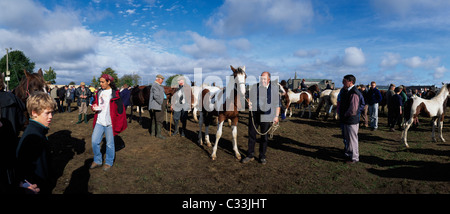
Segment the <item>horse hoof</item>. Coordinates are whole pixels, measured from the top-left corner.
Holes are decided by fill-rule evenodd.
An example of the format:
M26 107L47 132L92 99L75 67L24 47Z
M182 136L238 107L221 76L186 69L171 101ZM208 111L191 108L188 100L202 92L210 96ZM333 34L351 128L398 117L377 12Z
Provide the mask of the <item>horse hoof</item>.
M241 161L241 156L239 156L237 157L236 158L237 161Z
M211 158L214 162L217 158L216 156L211 156Z

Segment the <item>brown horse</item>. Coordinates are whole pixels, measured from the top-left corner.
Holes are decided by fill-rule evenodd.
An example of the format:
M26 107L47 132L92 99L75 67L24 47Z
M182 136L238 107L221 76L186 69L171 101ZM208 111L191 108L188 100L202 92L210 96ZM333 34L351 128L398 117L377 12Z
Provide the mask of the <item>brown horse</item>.
M141 112L142 107L148 106L150 94L151 86L141 86L137 85L131 89L130 96L130 112L129 123L131 123L133 116L133 106L137 106L137 108L139 113L139 117L138 121L140 125L142 121L142 110Z
M133 106L137 106L138 108L139 113L139 117L138 121L140 125L142 121L142 113L141 109L144 107L148 107L151 88L151 85L147 86L140 86L138 85L133 88L132 89L130 95L130 102L131 110L129 119L129 123L131 123L133 115ZM166 95L168 100L170 100L171 96L173 96L175 89L172 88L168 86L164 86L164 91Z
M48 88L44 79L42 69L38 69L40 70L36 73L30 73L25 70L24 71L25 76L22 79L19 83L19 84L13 91L14 94L21 100L26 104L26 101L29 96L33 93L39 91L47 92L47 88Z
M303 91L299 93L294 93L294 92L290 90L289 89L287 93L288 95L288 103L286 106L286 117L289 109L290 113L289 117L293 116L292 115L292 110L290 109L290 105L295 103L300 104L303 109L301 116L302 118L306 107L308 107L309 111L309 118L311 118L311 105L313 100L313 96L314 92L319 92L319 88L317 84L314 84L307 89L307 91Z
M212 160L216 160L216 154L218 143L221 137L224 120L231 119L232 123L231 125L233 140L233 149L235 153L235 157L240 161L241 157L237 147L237 127L239 112L245 105L241 102L245 97L245 81L246 79L245 66L237 69L230 65L233 74L234 81L229 81L228 90L218 90L214 87L205 87L202 91L202 104L200 113L199 126L200 127L198 135L199 139L199 144L203 146L202 135L202 129L203 121L205 124L205 140L208 147L211 147L208 131L209 125L212 124L214 116L218 116L218 125L215 142L211 156ZM234 97L234 101L230 99Z

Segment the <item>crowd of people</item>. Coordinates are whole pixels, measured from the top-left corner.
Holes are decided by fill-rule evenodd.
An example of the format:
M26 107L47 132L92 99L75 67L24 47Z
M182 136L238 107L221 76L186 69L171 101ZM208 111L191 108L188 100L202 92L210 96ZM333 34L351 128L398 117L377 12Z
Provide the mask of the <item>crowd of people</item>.
M2 192L29 193L51 193L50 164L50 156L47 135L54 113L71 112L71 103L77 102L78 112L78 119L77 124L88 123L87 111L89 107L94 113L91 143L94 157L90 169L101 168L105 171L109 171L113 167L115 156L115 148L114 137L127 129L126 110L130 103L130 88L126 84L118 89L112 76L104 73L100 78L100 88L96 89L81 82L79 87L69 86L55 87L48 92L36 92L30 95L25 104L12 93L4 91L4 83L0 77L0 132L2 136L8 143L2 150L1 158L0 183ZM338 109L344 145L344 153L347 158L347 163L357 163L359 159L358 132L360 126L370 128L374 131L378 129L378 110L383 97L374 80L367 88L365 85L355 86L356 77L352 75L345 75L342 81L343 87L340 92ZM190 104L191 87L185 83L186 79L182 75L176 79L177 85L170 103L162 86L164 79L159 73L152 84L148 106L150 116L150 133L160 139L167 140L162 134L165 109L170 109L173 113L173 120L175 129L171 136L185 136L187 115ZM247 155L241 162L245 164L256 159L255 149L257 128L262 133L266 132L272 123L277 124L283 108L282 96L276 97L270 97L271 89L274 85L270 79L270 72L262 72L261 81L253 87L267 90L267 98L257 92L255 108L251 108L252 104L249 100L249 108L252 113L248 123L249 129L248 148ZM388 110L388 125L393 132L396 125L401 129L402 117L404 106L408 99L413 96L426 96L429 90L408 92L404 86L396 86L392 83L386 95ZM267 151L268 136L262 136L259 142L259 163L267 164L266 150ZM261 110L259 100L266 100L276 110L271 113ZM100 145L104 136L106 140L106 149L104 161L100 150ZM267 122L261 121L263 117L274 117ZM28 124L20 137L20 132L28 119ZM23 112L28 112L29 118L25 117ZM270 101L278 98L278 102Z

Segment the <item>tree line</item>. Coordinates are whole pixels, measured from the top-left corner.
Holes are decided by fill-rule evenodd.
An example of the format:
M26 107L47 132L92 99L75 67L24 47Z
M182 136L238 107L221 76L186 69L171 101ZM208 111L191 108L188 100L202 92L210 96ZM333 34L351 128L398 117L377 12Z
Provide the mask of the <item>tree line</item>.
M22 51L18 50L14 50L8 53L8 69L10 73L9 89L11 90L18 86L19 82L24 77L24 70L34 74L35 62L32 62ZM91 85L95 87L99 87L99 80L100 76L104 74L108 74L112 76L116 81L117 79L116 85L120 87L125 84L130 85L128 86L138 85L141 78L138 74L126 74L119 78L115 70L111 68L106 68L98 77L94 76L89 84L87 80L86 83ZM51 67L47 68L49 69L44 69L44 79L50 84L56 84L57 71ZM6 53L0 60L0 74L1 72L5 78L6 76L6 62L7 64ZM67 85L75 85L76 83L72 81Z

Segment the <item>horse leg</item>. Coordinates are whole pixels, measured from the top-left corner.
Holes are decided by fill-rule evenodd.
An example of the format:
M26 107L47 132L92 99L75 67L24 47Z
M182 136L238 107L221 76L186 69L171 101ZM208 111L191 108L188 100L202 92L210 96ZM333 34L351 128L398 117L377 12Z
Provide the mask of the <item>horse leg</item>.
M213 147L213 151L211 156L212 160L216 160L217 156L216 158L216 153L218 145L218 143L221 137L222 133L222 128L224 121L221 121L218 126L216 134L216 138L215 143Z
M405 122L403 126L404 126L403 128L404 130L402 132L402 143L403 141L405 145L408 149L409 147L409 146L407 142L407 134L408 130L413 122L413 118L411 118L406 122Z
M435 129L437 125L437 118L435 119L433 119L432 134L432 140L433 142L437 142L436 138L435 137Z
M439 132L440 138L442 142L445 142L445 138L444 140L442 132L443 126L443 119L440 119L438 127L439 128Z
M130 114L129 121L130 124L132 122L133 112L133 104L131 104L130 112L131 110Z
M209 125L205 125L205 140L207 147L212 147L212 145L209 139Z
M311 105L308 105L309 115L309 120L311 117Z
M198 143L201 147L203 145L202 134L203 118L203 112L200 112L200 114L198 122L199 126L198 137Z
M193 110L193 118L195 122L199 122L199 120L197 116L197 107L194 107Z
M141 106L137 107L139 108L139 124L142 125L142 107Z
M232 125L231 128L232 128L233 144L233 149L235 153L235 157L239 160L241 160L241 156L238 149L237 144L237 127L236 125Z
M301 103L300 107L302 111L302 112L300 116L302 118L303 118L305 110L305 108Z

